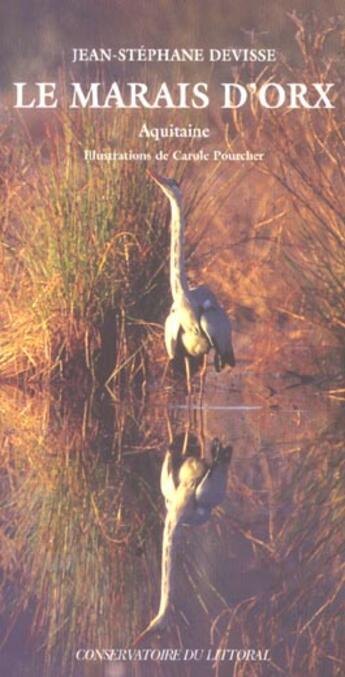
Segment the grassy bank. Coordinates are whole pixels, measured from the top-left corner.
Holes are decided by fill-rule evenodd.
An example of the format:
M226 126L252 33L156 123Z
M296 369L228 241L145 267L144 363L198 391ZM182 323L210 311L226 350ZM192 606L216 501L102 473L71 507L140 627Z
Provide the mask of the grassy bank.
M43 376L79 377L87 371L88 377L103 382L125 370L127 379L132 380L139 371L144 376L150 338L157 333L157 324L163 307L168 305L168 269L169 237L168 206L147 176L147 148L137 140L141 122L139 113L117 111L116 115L87 111L79 114L74 111L41 121L41 139L34 142L25 122L11 119L3 130L2 173L2 214L3 232L0 250L3 264L1 279L2 304L1 309L2 324L0 374L6 378L24 376L36 379ZM85 162L83 155L86 148L103 152L130 151L132 147L143 154L143 161ZM182 176L185 168L181 163L175 174Z

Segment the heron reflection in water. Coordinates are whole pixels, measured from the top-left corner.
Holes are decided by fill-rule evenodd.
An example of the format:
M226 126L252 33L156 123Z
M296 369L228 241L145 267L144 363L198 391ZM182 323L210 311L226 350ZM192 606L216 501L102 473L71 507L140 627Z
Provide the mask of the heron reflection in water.
M174 597L176 555L182 531L184 526L200 526L209 520L213 508L222 503L226 493L228 467L231 459L232 447L222 445L218 438L213 439L210 449L211 461L209 462L197 455L197 451L192 447L185 454L181 454L181 442L179 435L175 442L166 453L161 470L161 490L164 497L167 511L164 524L161 567L161 585L159 610L157 614L142 633L137 637L134 644L138 645L145 638L154 633L159 633L168 626L170 612Z

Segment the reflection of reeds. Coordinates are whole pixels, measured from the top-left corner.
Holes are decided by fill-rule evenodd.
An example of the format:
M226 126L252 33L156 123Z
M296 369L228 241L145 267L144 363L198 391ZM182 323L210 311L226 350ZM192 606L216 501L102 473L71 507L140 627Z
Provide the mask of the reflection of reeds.
M343 559L345 546L344 529L345 504L343 486L345 468L342 447L342 426L336 426L331 430L327 430L313 442L302 446L297 463L286 472L278 473L271 468L268 460L265 464L266 484L268 492L267 519L264 530L260 524L251 528L241 519L234 522L232 540L237 532L252 544L258 571L262 570L263 584L261 591L242 600L227 611L222 612L212 628L213 639L217 639L217 631L221 632L220 647L226 648L234 637L243 648L265 647L270 649L272 674L342 675L344 670L342 593L345 581L345 575ZM237 662L235 675L267 675L267 666L263 665ZM218 662L216 675L228 675L223 665ZM264 569L270 573L270 586L265 585Z
M64 400L27 396L8 388L0 396L2 452L1 457L2 518L0 534L2 579L1 609L8 635L26 622L31 629L30 647L41 647L40 657L47 665L41 675L74 674L70 667L76 646L127 647L158 603L160 573L160 546L163 523L162 500L158 495L160 464L155 454L146 452L163 446L162 409L148 411L141 402L125 401L120 407L100 399L86 405L84 413L65 408ZM322 414L318 419L322 433L314 439L308 425L304 430L286 423L285 431L295 432L292 450L287 443L278 415L273 426L270 412L255 422L263 437L269 439L268 451L246 453L248 446L255 448L251 431L252 419L233 427L232 434L246 433L246 439L237 439L235 456L230 475L230 498L208 525L183 534L183 555L179 564L176 612L179 636L174 627L163 639L154 639L154 646L175 646L180 635L184 646L222 647L270 648L272 660L269 669L296 675L303 665L304 674L341 674L342 636L340 613L340 586L343 581L344 507L342 492L344 469L341 446L342 424L327 428ZM236 674L267 675L267 664L236 664ZM187 675L191 665L168 665L168 675ZM140 666L143 675L161 675L161 664ZM228 675L233 665L218 663L218 675ZM271 457L275 438L282 442ZM195 668L208 670L211 665L200 664Z
M109 427L104 430L104 422L88 422L88 435L85 439L85 423L69 415L61 421L57 412L48 400L11 402L11 393L7 390L6 399L1 397L2 427L5 443L1 459L2 486L3 490L1 543L3 580L1 605L9 635L24 609L30 609L27 619L36 647L41 645L48 674L70 674L70 662L77 646L126 646L140 623L143 608L147 614L147 600L154 595L147 569L159 575L159 549L157 541L159 518L158 506L153 499L152 478L155 474L156 464L145 457L145 464L136 456L122 457L121 450L148 443L136 421L138 415L127 402L126 412L113 410L113 417L107 412ZM44 425L48 415L55 434ZM146 581L145 592L142 587L143 577Z

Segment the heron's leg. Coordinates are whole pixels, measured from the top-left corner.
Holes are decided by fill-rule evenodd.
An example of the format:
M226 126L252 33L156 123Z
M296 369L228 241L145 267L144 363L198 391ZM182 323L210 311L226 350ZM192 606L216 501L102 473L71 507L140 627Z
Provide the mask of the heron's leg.
M185 356L184 359L185 363L186 375L187 386L188 400L188 406L190 409L191 403L191 396L192 392L191 379L191 373L190 364L188 356Z
M200 426L199 431L200 429L200 456L207 461L206 446L205 436L204 421L204 410L200 407L199 411L200 419Z
M173 436L172 427L168 410L166 407L165 412L165 417L167 426L168 438L169 444L172 444L173 440Z
M208 355L206 353L203 358L203 363L202 368L200 374L200 390L199 403L199 407L202 408L204 394L206 378L207 366Z
M182 448L181 451L181 456L185 456L187 451L188 444L189 438L189 432L190 432L189 428L190 426L188 425L185 432L185 435Z
M165 382L168 370L169 369L170 359L167 359L166 361L166 365L165 365L161 381L161 385L162 387Z

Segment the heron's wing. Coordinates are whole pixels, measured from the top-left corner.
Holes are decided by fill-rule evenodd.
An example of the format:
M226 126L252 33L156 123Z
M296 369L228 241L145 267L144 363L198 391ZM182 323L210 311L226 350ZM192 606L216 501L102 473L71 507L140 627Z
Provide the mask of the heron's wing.
M220 306L219 305L216 297L210 288L206 285L201 285L197 287L190 288L190 293L193 303L198 305L202 311L206 308L211 306L216 308Z
M232 328L230 319L222 308L218 304L217 308L212 306L203 310L200 320L200 325L210 342L211 346L215 348L216 352L221 356L222 366L226 363L234 367L235 363L235 360L232 343Z
M173 461L171 452L167 451L162 465L160 481L160 485L161 491L167 503L169 503L173 500L176 490L174 479L173 470Z
M200 481L200 480L207 471L207 466L204 459L197 458L192 456L187 456L179 468L178 479L180 483L184 483L186 485L189 483L196 483Z
M198 507L208 508L210 509L221 503L225 498L227 482L227 474L228 464L220 463L218 464L213 464L199 484L196 488L195 497Z
M177 348L178 336L180 328L180 322L177 315L173 305L170 312L165 322L164 332L165 344L169 358L172 359L175 357Z

